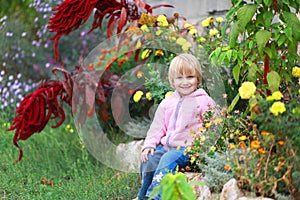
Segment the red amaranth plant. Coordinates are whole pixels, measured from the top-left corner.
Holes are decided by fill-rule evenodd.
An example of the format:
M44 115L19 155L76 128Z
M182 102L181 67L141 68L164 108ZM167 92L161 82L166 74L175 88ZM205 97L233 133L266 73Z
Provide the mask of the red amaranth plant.
M61 72L64 76L64 80L53 80L44 82L33 92L29 94L21 101L20 105L17 109L15 118L14 118L11 126L7 131L15 130L15 134L13 139L13 143L20 151L19 157L14 161L16 162L20 161L24 153L18 143L21 140L25 140L35 133L41 132L46 126L50 119L56 119L60 120L54 125L50 127L55 128L59 127L65 120L65 113L63 109L63 103L67 103L72 109L72 113L76 113L77 109L87 111L85 115L81 115L78 122L82 124L94 111L95 95L95 86L99 89L96 95L98 103L102 105L103 108L105 108L105 98L103 93L100 92L103 91L102 85L98 84L98 79L95 73L84 72L81 67L77 66L76 70L69 72L62 68L53 68L52 72L56 75L56 72ZM100 109L100 116L105 121L104 117L108 117L105 109ZM84 93L84 99L79 99L81 93Z
M153 9L164 6L165 7L173 7L172 5L162 4L151 7L150 5L143 2L143 0L135 0L132 2L128 0L121 0L120 2L115 0L66 0L53 9L54 15L50 20L48 27L51 32L56 32L55 36L51 38L54 42L54 47L55 59L58 60L58 41L62 35L66 35L73 31L77 29L87 21L94 9L96 9L94 15L94 19L92 27L89 32L92 31L98 27L102 30L102 24L104 17L109 18L107 29L107 36L109 39L112 35L117 23L117 34L121 33L122 30L127 23L128 22L132 22L139 19L141 13L140 13L139 9L145 10L148 13L152 13Z

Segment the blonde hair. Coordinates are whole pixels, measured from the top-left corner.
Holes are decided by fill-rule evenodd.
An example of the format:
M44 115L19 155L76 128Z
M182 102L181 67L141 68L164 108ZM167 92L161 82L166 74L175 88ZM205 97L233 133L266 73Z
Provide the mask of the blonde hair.
M202 76L199 60L194 56L190 54L184 53L178 55L171 61L169 69L168 74L169 81L172 87L174 87L173 85L173 81L176 76L181 75L187 75L192 74L196 76L198 81L198 84L200 84L202 80Z

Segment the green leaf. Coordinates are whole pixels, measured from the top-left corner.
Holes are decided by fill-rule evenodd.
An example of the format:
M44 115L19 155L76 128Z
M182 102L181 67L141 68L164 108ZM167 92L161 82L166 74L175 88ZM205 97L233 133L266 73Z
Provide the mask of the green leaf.
M272 92L277 91L278 91L281 80L280 76L277 72L273 71L270 71L267 75L267 79L269 88Z
M264 4L268 7L270 7L272 3L272 0L263 0Z
M232 54L232 50L228 50L226 53L226 55L229 61L230 59L231 61Z
M256 73L258 70L258 68L256 64L254 63L252 63L248 68L248 72L247 79L250 81L255 82L257 77L256 74Z
M268 29L270 27L272 20L273 22L274 14L270 11L266 11L268 12L263 13L264 23L266 29Z
M243 29L245 28L249 21L251 21L258 7L258 5L254 4L247 4L245 5L238 10L237 13L238 23L241 27Z
M240 97L239 93L238 93L233 100L227 110L228 113L230 113L233 109L237 103Z
M232 69L233 76L236 83L237 84L238 84L240 72L240 67L241 66L237 65Z
M278 46L280 46L285 42L286 38L286 36L284 35L280 35L280 36L277 42Z
M239 32L243 32L239 30L241 29L240 28L238 24L239 23L234 23L230 31L230 46L231 48L235 47L236 41L238 37L239 33Z
M288 27L291 27L292 29L293 35L294 35L296 40L299 41L300 39L300 22L298 18L295 13L289 12L283 12L282 16L283 16L285 22L287 23Z
M261 30L257 32L255 36L258 46L258 50L261 54L263 48L265 47L267 42L268 42L271 37L271 32L270 32L266 30Z

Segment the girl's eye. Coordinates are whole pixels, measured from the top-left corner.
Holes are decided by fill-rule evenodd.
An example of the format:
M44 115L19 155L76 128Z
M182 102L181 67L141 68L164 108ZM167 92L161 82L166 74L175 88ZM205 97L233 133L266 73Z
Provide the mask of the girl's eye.
M187 76L188 79L192 79L196 77L194 76Z

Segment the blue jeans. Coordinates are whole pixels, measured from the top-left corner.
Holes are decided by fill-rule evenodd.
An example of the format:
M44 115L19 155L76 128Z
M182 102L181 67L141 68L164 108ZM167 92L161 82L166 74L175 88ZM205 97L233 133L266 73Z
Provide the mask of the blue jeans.
M179 150L175 149L168 151L161 146L159 146L155 149L153 157L149 152L147 162L141 163L141 168L140 166L141 174L142 184L140 189L138 195L139 200L145 200L149 198L151 193L154 188L158 186L163 176L166 174L175 172L177 166L181 167L185 167L188 162L188 156L184 152L185 147L180 148ZM150 197L156 200L161 200L161 194L157 195L156 197Z

